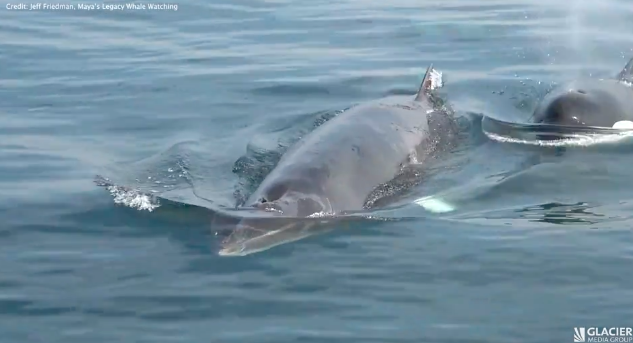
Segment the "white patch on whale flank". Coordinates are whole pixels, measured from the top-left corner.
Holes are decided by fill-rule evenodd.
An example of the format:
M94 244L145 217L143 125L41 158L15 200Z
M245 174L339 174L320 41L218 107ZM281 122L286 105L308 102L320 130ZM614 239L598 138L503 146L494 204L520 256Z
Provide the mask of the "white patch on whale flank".
M420 206L429 211L435 213L442 213L454 211L455 207L448 203L440 199L435 198L432 196L426 196L428 197L423 197L415 200L414 203L419 206Z
M617 129L633 129L633 122L628 120L622 120L624 121L619 121L615 123L612 127L612 128Z

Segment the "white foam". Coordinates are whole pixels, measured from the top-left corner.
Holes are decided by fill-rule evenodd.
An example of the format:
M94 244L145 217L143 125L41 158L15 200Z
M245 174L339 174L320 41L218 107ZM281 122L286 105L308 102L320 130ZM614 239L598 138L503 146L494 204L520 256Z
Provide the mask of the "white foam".
M435 69L431 69L430 71L430 75L429 80L431 81L430 90L432 90L443 87L443 81L442 72L439 71Z
M114 186L109 186L105 188L110 192L113 197L113 199L116 204L121 204L133 208L140 210L146 210L150 212L159 207L160 205L159 201L150 196L139 191L122 187Z
M484 130L486 136L493 140L505 143L512 143L542 146L579 146L583 147L592 146L598 144L610 144L615 143L632 136L633 132L628 131L611 134L593 134L577 135L572 138L557 140L530 140L508 137L495 134Z

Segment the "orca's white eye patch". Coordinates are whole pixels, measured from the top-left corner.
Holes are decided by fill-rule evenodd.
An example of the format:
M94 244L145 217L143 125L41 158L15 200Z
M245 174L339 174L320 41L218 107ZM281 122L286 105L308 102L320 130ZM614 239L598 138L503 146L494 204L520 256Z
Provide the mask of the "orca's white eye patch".
M624 120L623 121L619 121L615 123L612 127L612 128L617 129L633 129L633 123L632 121Z

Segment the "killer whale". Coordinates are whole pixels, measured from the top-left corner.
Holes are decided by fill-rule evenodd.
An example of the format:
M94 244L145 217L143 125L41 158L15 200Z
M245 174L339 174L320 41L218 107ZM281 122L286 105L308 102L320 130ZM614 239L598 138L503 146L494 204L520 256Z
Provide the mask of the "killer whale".
M633 58L631 58L625 66L614 78L602 79L580 79L571 81L557 88L545 96L534 111L530 121L534 123L559 125L576 127L627 128L633 127L633 77Z

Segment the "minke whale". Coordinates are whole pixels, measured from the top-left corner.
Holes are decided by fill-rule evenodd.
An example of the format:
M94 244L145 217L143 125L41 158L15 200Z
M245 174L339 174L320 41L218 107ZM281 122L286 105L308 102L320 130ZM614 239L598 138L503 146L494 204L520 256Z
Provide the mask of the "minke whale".
M576 127L594 127L624 129L633 128L633 66L633 59L632 57L616 78L602 79L581 79L572 81L557 88L544 97L535 110L531 119L533 123L551 124Z
M396 95L357 105L324 123L293 146L283 155L278 163L246 201L245 207L266 211L271 218L242 218L233 233L258 232L255 238L226 240L218 253L223 256L244 256L311 235L317 223L327 221L337 214L363 210L363 206L370 193L380 185L394 179L405 166L412 164L422 164L440 151L445 151L449 141L457 136L457 125L446 104L442 104L434 90L442 86L441 73L430 65L427 70L417 94L413 96ZM309 218L321 218L316 221Z

